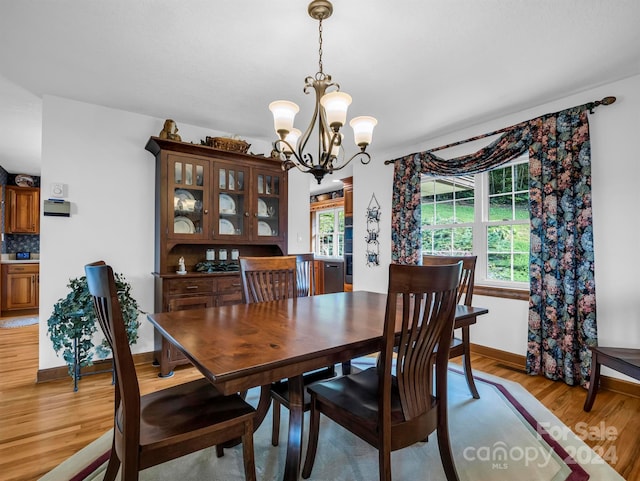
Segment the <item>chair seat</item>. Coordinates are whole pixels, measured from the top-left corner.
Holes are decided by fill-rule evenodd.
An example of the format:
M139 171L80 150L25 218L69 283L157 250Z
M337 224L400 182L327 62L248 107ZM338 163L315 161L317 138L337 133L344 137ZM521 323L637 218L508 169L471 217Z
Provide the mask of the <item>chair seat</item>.
M371 427L375 426L378 421L378 387L379 379L377 368L373 367L354 374L338 377L332 380L314 384L308 387L307 390L316 394L320 402L331 405L333 409L338 408L348 412L361 419L361 422ZM391 419L393 425L405 420L403 415L401 403L394 378L391 399Z
M140 444L142 448L161 442L166 443L167 439L177 439L182 438L186 440L202 436L203 431L209 430L221 431L221 425L227 422L232 422L237 425L240 418L252 418L256 412L254 408L237 395L224 396L205 378L179 385L141 396L140 419Z

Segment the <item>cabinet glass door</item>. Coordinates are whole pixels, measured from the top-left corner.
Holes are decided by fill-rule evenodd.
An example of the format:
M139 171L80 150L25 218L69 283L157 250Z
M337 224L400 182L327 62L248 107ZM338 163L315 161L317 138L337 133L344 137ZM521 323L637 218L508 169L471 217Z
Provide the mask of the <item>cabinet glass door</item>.
M206 216L209 207L207 182L208 178L208 165L191 159L187 157L171 156L169 175L170 192L174 194L169 196L169 202L168 211L170 215L168 226L170 237L187 238L204 238L207 234Z
M247 233L246 221L245 220L248 215L247 206L247 192L248 172L246 168L238 167L232 164L220 163L216 163L215 187L216 187L215 201L217 205L218 222L214 227L214 236L226 238L231 237L235 239L246 237Z
M258 237L276 237L280 236L280 196L281 180L280 176L258 171L256 175L257 205L256 213L257 221L256 233Z

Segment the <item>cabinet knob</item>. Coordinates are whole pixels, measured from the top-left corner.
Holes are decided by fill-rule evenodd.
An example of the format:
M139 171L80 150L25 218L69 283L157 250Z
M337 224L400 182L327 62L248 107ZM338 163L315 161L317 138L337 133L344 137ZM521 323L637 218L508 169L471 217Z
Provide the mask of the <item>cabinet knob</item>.
M208 214L208 209L205 209L204 212L205 215Z
M245 217L249 217L250 213L249 215L249 212L245 212Z

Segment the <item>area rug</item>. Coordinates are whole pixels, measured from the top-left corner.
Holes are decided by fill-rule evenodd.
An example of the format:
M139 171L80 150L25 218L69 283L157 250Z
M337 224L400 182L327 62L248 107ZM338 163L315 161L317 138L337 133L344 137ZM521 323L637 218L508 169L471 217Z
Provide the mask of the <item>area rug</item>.
M476 383L481 398L475 401L469 393L464 377L457 367L452 364L449 379L450 434L456 467L461 481L625 481L609 465L519 384L477 372ZM325 481L369 481L378 479L377 450L323 416L316 460L310 480ZM236 480L244 479L241 446L225 450L224 458L217 458L212 447L140 472L140 481ZM394 481L446 481L434 432L427 441L392 453L392 471ZM41 481L66 480L81 481L102 480L112 436L110 431L43 477ZM257 475L260 480L282 480L286 451L287 415L282 416L280 447L271 446L271 411L254 436ZM252 389L247 398L257 403L258 392ZM305 424L305 439L308 430Z
M14 328L28 326L38 324L39 320L37 317L17 317L19 318L0 319L0 328Z

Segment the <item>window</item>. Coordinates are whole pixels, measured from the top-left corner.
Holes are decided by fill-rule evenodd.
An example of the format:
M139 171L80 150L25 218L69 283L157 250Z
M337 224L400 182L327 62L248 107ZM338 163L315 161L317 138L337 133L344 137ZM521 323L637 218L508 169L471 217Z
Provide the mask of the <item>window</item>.
M421 184L422 248L423 254L456 255L474 254L478 257L476 280L490 284L518 286L529 282L529 236L528 157L524 156L506 165L481 174L455 177L444 177L424 176Z
M318 255L336 257L342 257L344 253L344 208L335 208L331 209L321 210L316 212L315 223L316 230L314 252Z

